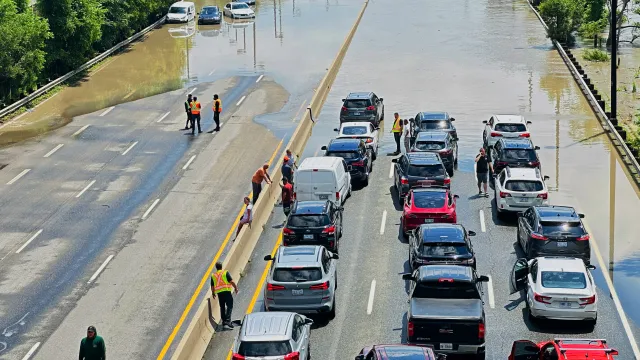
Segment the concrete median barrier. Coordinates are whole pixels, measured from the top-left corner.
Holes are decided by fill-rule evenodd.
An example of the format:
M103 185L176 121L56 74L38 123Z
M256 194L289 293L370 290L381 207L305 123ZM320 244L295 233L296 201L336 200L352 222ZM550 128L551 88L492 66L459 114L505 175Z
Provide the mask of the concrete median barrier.
M272 168L271 178L274 180L274 184L265 186L254 206L254 218L250 227L245 226L232 246L223 263L224 268L228 270L234 279L241 279L241 275L249 260L264 228L280 195L281 190L278 184L282 176L281 171L283 156L279 155ZM316 118L320 112L328 95L360 22L368 5L368 0L363 5L352 27L334 60L316 90L308 109L304 114L285 149L291 149L294 154L302 153L311 134L314 123L312 117ZM209 290L206 296L198 307L173 355L171 360L201 360L216 329L217 320L220 320L218 301L212 298Z

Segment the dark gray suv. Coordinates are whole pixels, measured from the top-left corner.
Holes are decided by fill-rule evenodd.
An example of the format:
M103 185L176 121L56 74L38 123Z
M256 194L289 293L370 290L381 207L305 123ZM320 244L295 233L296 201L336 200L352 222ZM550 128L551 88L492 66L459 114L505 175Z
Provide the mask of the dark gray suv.
M379 126L380 121L384 121L384 109L383 98L379 98L374 92L352 92L344 99L342 99L343 103L340 114L340 122L359 121L367 121L372 123L376 126Z

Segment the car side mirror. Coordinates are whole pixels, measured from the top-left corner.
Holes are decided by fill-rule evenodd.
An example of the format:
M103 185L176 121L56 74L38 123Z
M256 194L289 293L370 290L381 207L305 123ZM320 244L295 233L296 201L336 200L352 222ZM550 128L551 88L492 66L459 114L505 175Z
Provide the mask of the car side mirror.
M526 121L527 124L532 124L532 122L530 121Z
M543 175L543 180L549 180L550 178L550 177L545 175L544 177Z
M448 120L452 121L455 121L455 118L452 117Z
M341 99L342 103L343 102L347 99Z
M459 197L459 195L458 196L457 194L452 196L456 199L460 198Z
M618 356L619 354L617 350L612 349L612 350L609 351L609 354L613 356Z
M478 277L478 281L481 282L488 282L489 280L488 276L482 275Z
M377 126L376 125L375 130L380 130L380 128L381 127Z
M483 120L482 123L484 124L488 124L488 121L487 120Z
M468 235L471 236L476 236L476 232L474 231L468 231Z
M273 259L274 258L270 255L266 255L264 258L265 261L272 261Z
M338 128L334 128L334 130L335 132L339 132L339 129Z
M383 98L379 98L380 102L383 102Z
M322 146L321 149L322 150L326 151L327 149L327 147L326 146Z
M397 160L399 159L395 158L391 160L393 164L394 163L397 163L399 161Z
M331 256L331 258L338 260L339 259L339 255L336 253L332 253Z
M313 320L309 318L305 318L305 319L304 323L308 325L310 325L314 324L314 321Z
M534 149L535 150L540 150L540 147L539 146L535 146Z
M410 280L410 281L414 279L412 274L410 273L405 273L403 274L402 275L402 279L405 280Z
M584 219L585 217L585 215L581 213L577 215L579 215L579 218Z
M587 269L592 270L596 270L596 266L594 265L589 264L589 265L586 266Z

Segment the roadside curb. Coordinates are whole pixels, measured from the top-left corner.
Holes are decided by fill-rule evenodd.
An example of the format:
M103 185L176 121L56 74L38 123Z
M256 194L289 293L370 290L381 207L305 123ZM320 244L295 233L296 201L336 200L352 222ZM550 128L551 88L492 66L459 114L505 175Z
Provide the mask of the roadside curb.
M281 189L277 184L281 178L282 156L278 156L274 166L275 171L270 175L275 184L265 186L259 198L254 206L254 218L250 228L245 225L223 261L223 268L229 271L234 279L241 279L241 275L249 261L266 224L280 195ZM354 24L346 37L329 69L317 87L310 104L300 121L289 142L284 149L289 149L295 154L301 154L311 136L314 123L313 117L317 118L325 102L354 36L368 4L368 0L365 0ZM196 311L171 358L173 360L200 360L205 353L211 339L216 330L216 319L220 319L218 302L212 299L211 294L207 290L207 294Z
M627 141L626 132L618 123L618 119L611 119L611 114L605 111L605 102L602 97L595 88L588 76L573 54L568 46L555 40L551 41L572 74L574 79L591 108L603 129L619 154L629 178L633 179L636 189L640 192L640 155L638 151L632 148ZM545 29L548 30L548 27L537 10L529 0L525 0L533 12L534 12Z

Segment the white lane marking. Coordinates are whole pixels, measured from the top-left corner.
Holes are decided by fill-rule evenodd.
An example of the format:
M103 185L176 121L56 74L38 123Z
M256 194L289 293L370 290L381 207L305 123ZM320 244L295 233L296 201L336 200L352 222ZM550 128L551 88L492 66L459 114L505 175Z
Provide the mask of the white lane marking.
M142 219L146 219L147 217L158 203L159 203L160 199L156 199L146 211L143 215L142 218Z
M372 313L374 298L376 284L376 280L374 278L371 283L371 287L368 301L367 308L367 314L369 315Z
M169 112L165 113L159 120L157 120L158 123L165 119L170 113L171 112Z
M317 156L320 151L322 147L323 146L319 146L317 150L315 151L314 156L314 157L318 157Z
M246 96L247 95L243 96L242 96L240 100L236 103L236 106L238 106L245 100Z
M43 232L43 229L40 229L25 242L16 252L16 254L19 254L25 248L37 237Z
M485 219L484 215L484 211L483 210L479 210L480 223L481 229L482 232L486 232Z
M193 155L183 167L183 168L181 169L186 170L192 162L196 157L196 155Z
M62 147L64 146L64 144L60 144L58 145L43 156L44 158L48 158L49 157L58 150Z
M81 192L76 195L76 198L78 198L84 194L89 188L95 184L96 180L94 180L90 182Z
M394 165L392 162L391 165L389 173L389 178L392 178L393 176L394 169Z
M74 135L71 136L76 136L78 135L88 128L91 125L86 125L82 127L79 130L72 134Z
M34 344L24 357L23 356L22 360L28 360L36 351L37 350L41 343L39 341L38 343Z
M384 234L385 226L387 216L387 212L388 211L384 210L382 215L382 219L380 229L380 233L381 235Z
M104 269L111 260L112 260L114 256L113 254L109 256L98 269L92 276L87 283L89 284L95 280Z
M25 169L6 184L9 185L10 185L14 183L30 171L32 169Z
M258 79L257 78L256 83L260 82L264 76L265 75L260 75Z
M116 107L114 106L111 107L107 109L102 113L98 116L102 117L106 115L110 112Z
M189 91L188 94L192 94L197 88L198 87L195 87Z
M217 69L213 69L208 75L209 76L211 76L216 70Z
M592 232L586 222L582 222L590 235L591 233L590 243L598 261L602 273L604 277L610 292L610 295L613 301L624 328L626 335L628 338L636 359L640 359L640 349L639 349L625 313L613 284L606 266Z
M135 142L126 149L122 154L122 155L126 155L130 150L138 144L138 141Z
M490 275L487 275L488 279L489 279L487 283L488 291L489 302L490 306L492 309L495 308L495 302L493 285L492 278Z

